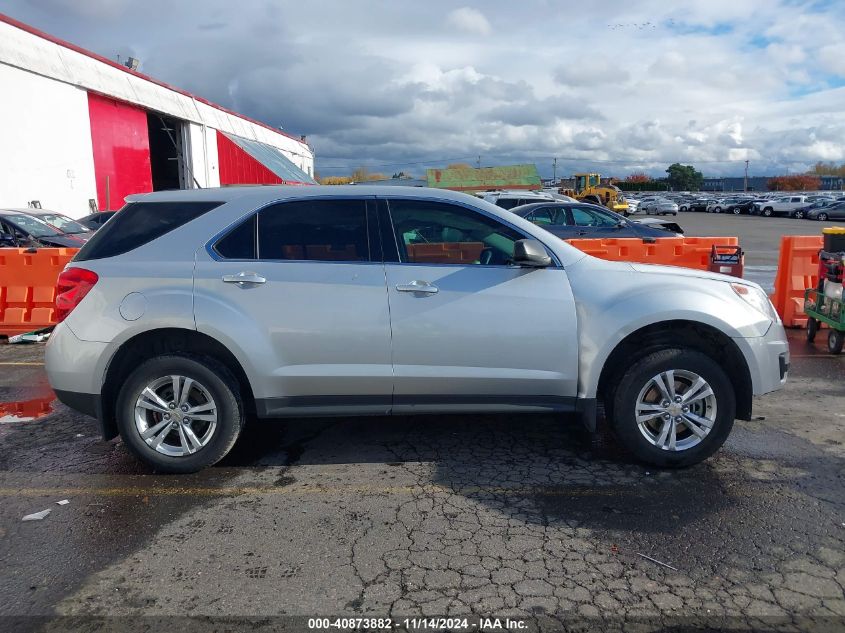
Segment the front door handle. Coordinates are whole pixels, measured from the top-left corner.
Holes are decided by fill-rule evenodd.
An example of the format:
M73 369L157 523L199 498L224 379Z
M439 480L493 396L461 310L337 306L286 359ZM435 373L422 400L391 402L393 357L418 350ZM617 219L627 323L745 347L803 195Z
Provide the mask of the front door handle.
M420 280L414 280L407 284L400 284L396 286L396 290L400 292L407 292L427 294L436 294L440 289L426 281Z
M266 282L266 278L263 277L254 272L243 271L236 274L224 275L221 280L226 283L233 283L238 284L241 288L249 284L262 284Z

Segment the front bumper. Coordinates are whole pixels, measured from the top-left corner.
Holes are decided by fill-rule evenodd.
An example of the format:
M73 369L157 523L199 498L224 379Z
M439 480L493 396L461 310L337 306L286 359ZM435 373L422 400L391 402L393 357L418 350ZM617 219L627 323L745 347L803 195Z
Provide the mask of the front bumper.
M734 339L746 358L752 381L753 395L760 395L781 389L786 384L790 362L790 356L788 342L782 323L778 322L772 324L767 333L762 337L742 338Z

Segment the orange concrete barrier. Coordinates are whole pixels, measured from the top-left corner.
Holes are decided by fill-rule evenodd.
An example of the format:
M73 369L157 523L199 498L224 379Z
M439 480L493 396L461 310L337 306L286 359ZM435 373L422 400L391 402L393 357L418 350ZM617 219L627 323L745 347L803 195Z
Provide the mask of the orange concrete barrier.
M775 291L771 296L771 300L782 319L785 327L806 327L807 318L803 311L803 303L804 291L809 288L816 288L819 278L819 252L823 245L823 236L782 236L775 285Z
M705 270L709 269L712 246L738 246L738 237L672 237L670 238L659 238L649 244L638 238L580 239L570 239L566 241L582 251L599 258L615 261L627 261L640 263L670 265Z
M42 248L35 250L19 248L0 248L0 334L11 335L23 333L46 327L55 323L55 286L58 275L79 249L61 248Z

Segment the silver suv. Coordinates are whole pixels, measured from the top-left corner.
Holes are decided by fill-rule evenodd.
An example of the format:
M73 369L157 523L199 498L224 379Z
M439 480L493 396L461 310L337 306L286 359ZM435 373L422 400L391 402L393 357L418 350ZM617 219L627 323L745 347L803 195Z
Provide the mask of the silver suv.
M750 419L753 396L776 390L785 383L789 360L785 331L764 292L754 283L694 270L605 261L587 255L526 220L466 194L418 188L314 186L210 189L137 195L82 248L58 279L56 303L60 322L47 344L48 379L62 403L99 419L105 439L119 435L137 456L160 471L192 472L217 462L232 448L247 418L477 412L559 412L576 414L593 429L599 401L619 439L641 460L659 466L686 466L708 457L726 440L735 418Z

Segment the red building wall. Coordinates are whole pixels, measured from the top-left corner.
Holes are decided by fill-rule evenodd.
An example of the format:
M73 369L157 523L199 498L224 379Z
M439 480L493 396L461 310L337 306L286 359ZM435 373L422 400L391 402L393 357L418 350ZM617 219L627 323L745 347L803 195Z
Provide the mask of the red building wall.
M247 153L222 133L217 130L217 141L220 181L221 185L252 184L282 184L283 180Z
M125 195L152 192L152 180L147 115L144 109L89 92L88 99L98 203L99 210L119 209L123 206ZM109 200L105 199L108 179Z

